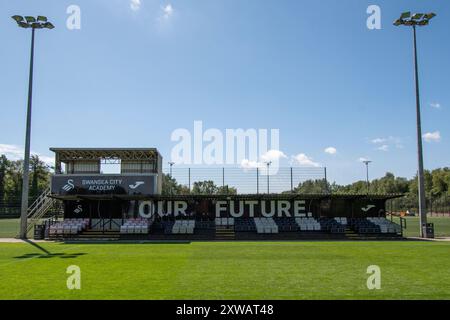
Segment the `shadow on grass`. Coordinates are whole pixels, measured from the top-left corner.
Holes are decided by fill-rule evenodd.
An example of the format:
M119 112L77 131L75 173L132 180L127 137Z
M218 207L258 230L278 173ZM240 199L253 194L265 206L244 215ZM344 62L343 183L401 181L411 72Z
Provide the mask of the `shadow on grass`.
M23 240L27 243L38 249L42 253L30 253L19 256L13 257L16 259L22 259L35 258L33 257L40 258L48 259L50 258L54 258L58 257L63 259L72 258L76 258L80 256L86 255L86 253L69 253L71 254L63 253L52 253L45 249L45 248L34 242L29 240Z

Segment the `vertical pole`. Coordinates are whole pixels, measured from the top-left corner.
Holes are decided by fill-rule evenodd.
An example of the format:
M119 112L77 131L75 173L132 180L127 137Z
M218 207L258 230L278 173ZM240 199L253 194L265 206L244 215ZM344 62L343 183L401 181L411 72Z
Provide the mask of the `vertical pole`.
M367 193L369 196L370 190L369 175L369 164L370 163L366 162L366 175L367 189Z
M25 149L23 169L22 193L21 208L20 239L27 239L27 220L28 210L29 174L30 152L31 128L32 97L33 77L34 49L34 44L35 28L32 28L31 48L30 59L29 81L27 115L26 126Z
M223 166L222 171L222 186L224 190L225 188L225 169Z
M328 193L329 193L328 186L327 173L327 169L328 168L324 167L324 171L325 187L325 192Z
M293 191L293 169L294 168L290 167L290 176L291 190L291 194Z
M418 187L419 205L420 227L420 231L421 237L426 238L427 236L426 231L423 230L422 226L427 223L426 210L426 198L425 193L424 174L423 161L422 138L421 124L420 101L419 87L418 66L417 48L416 33L416 26L413 24L414 55L415 75L416 106L417 134L418 160Z
M271 193L270 192L269 185L270 185L269 174L269 169L270 163L267 163L267 194Z
M257 194L259 194L259 168L256 168L256 180Z
M192 169L188 168L188 178L189 192L191 189L191 170Z

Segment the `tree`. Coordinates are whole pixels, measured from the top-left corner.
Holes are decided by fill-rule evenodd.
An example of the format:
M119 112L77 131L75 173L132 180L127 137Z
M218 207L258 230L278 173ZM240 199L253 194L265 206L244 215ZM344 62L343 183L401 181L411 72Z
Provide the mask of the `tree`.
M30 196L34 198L40 195L45 189L49 184L50 175L49 168L43 161L41 161L37 155L32 155L30 161L31 177L31 181Z
M211 179L206 181L198 181L194 182L192 190L192 193L196 194L209 195L217 194L218 190L218 188Z
M5 197L10 200L15 200L20 199L22 187L23 165L23 160L18 160L16 161L10 161L8 168L7 168L5 188Z
M200 181L194 182L192 190L193 195L194 194L209 195L232 194L237 194L237 189L229 186L227 185L219 187L212 180L209 180L205 181Z
M185 195L190 193L190 192L189 188L178 183L175 178L174 178L167 174L163 174L162 177L162 195Z
M0 202L4 201L5 191L6 175L9 164L9 162L5 155L1 155L0 158Z
M294 193L311 194L318 194L327 192L332 189L331 188L330 184L324 179L318 179L314 180L307 180L303 182L300 182L297 187L295 187L293 191Z

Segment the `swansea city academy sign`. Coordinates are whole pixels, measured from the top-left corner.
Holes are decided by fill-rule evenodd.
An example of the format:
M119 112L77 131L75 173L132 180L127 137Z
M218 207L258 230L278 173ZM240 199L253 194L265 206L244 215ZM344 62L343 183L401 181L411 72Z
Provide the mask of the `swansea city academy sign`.
M86 194L113 194L146 195L151 195L155 193L156 181L156 175L93 175L89 176L69 175L56 175L52 177L51 190L53 194L63 195Z

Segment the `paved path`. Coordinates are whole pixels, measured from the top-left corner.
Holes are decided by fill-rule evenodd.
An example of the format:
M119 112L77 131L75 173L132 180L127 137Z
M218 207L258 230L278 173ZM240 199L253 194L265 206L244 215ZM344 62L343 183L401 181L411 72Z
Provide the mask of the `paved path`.
M411 240L428 241L448 242L450 242L450 237L441 237L429 239L425 238L415 237L409 237L406 239Z
M21 239L11 238L0 238L0 243L18 243L25 242ZM54 241L38 240L34 240L30 239L27 241L36 242L34 243L45 242L52 242Z

